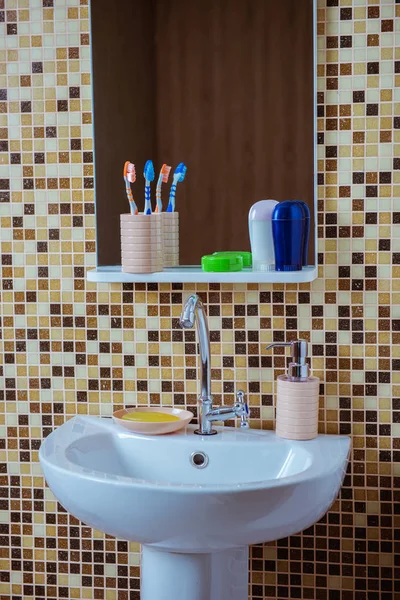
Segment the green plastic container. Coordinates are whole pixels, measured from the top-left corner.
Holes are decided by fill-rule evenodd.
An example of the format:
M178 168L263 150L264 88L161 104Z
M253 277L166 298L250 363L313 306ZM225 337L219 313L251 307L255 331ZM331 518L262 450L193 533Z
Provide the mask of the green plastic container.
M217 255L221 257L230 256L235 256L239 255L242 257L243 261L243 267L246 268L251 268L252 264L252 256L251 252L245 251L224 251L220 252L216 252L212 255Z
M243 259L240 253L229 252L225 253L215 253L211 255L204 255L201 260L202 270L206 272L237 272L242 270L243 266Z

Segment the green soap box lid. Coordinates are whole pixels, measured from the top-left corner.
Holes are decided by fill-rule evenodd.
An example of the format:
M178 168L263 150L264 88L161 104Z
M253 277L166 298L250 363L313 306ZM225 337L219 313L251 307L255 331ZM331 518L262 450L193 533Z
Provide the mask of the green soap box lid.
M213 253L213 255L217 255L221 257L230 256L241 256L243 260L243 267L247 268L252 266L252 253L248 251L220 251L222 252L217 252Z
M201 262L203 271L208 272L234 272L241 271L244 266L251 266L251 253L247 252L239 252L231 251L229 252L216 252L211 255L207 255L203 256Z

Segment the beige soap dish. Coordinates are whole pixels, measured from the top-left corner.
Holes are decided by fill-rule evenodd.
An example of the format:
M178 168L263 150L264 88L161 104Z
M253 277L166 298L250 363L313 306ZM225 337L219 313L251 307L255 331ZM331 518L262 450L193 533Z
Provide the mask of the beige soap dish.
M156 407L139 407L137 408L121 409L113 413L113 419L115 423L132 432L148 435L161 435L176 432L186 427L190 422L194 415L191 411L176 408ZM123 419L125 414L140 413L140 416L143 416L143 420L133 420ZM150 414L159 415L159 419L152 421L145 420L144 414L149 416L146 418L151 418ZM176 417L174 420L162 420L161 414L166 415L166 418Z

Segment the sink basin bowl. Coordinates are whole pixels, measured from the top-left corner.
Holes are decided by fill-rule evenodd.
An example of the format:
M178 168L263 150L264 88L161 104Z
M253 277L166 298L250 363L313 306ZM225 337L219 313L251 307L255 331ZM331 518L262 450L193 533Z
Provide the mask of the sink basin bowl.
M274 432L220 428L217 436L205 437L193 435L194 427L190 426L184 431L171 435L156 437L130 433L106 418L88 417L74 417L49 435L40 448L40 462L49 487L64 507L83 522L114 536L139 542L154 549L177 553L209 553L242 547L291 535L313 524L325 513L337 496L346 468L350 446L349 438L342 436L320 436L308 442L287 441L276 436Z

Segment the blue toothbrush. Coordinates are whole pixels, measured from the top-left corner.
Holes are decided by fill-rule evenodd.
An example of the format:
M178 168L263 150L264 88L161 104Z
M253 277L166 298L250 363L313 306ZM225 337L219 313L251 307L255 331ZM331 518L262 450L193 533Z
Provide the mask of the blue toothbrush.
M166 212L175 212L175 198L177 183L184 180L186 174L187 168L183 162L182 162L177 165L173 177L173 182L171 186L169 198L169 202L167 207Z
M150 183L154 180L155 176L154 166L152 161L148 160L145 165L144 169L145 187L145 198L144 215L152 215L151 202L151 196Z

